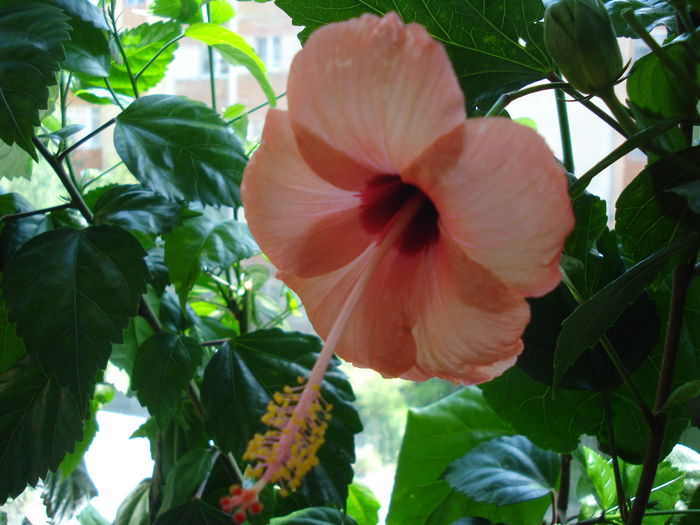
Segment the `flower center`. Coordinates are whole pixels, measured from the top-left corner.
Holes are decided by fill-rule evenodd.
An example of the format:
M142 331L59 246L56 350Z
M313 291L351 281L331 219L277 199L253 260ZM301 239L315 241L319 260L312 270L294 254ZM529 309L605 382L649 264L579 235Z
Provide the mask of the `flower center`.
M367 188L362 192L361 215L360 219L363 227L369 232L379 234L386 231L387 226L395 215L417 194L421 194L424 198L421 207L406 226L404 232L397 241L399 250L403 253L410 255L426 249L439 239L438 219L440 215L431 200L416 186L403 182L398 175L383 175L375 177L367 184Z

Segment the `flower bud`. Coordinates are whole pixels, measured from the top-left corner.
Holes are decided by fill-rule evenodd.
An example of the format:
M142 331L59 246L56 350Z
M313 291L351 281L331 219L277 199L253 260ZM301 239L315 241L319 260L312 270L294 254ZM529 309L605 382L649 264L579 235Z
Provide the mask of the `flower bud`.
M582 93L593 94L608 90L620 77L623 69L622 59L608 12L600 0L556 0L547 7L544 18L544 31L545 45L561 71L571 85Z

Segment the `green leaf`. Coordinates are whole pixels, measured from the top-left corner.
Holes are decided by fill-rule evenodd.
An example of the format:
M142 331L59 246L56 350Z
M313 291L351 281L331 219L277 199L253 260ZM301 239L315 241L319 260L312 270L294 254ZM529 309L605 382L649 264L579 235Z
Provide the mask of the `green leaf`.
M554 358L554 378L555 384L584 350L594 345L615 322L629 304L636 300L646 287L651 283L670 257L698 243L696 237L690 237L670 245L631 268L621 276L607 285L576 309L564 322L557 341L557 348Z
M235 10L228 0L212 0L207 4L210 12L210 22L214 24L219 24L223 25L235 16Z
M23 342L16 334L15 326L7 320L7 310L3 302L0 301L0 374L8 369L26 353Z
M224 220L212 213L188 220L181 226L165 237L165 262L169 270L170 277L183 304L202 270L226 269L234 263L257 254L259 250L246 225L235 220Z
M239 142L216 112L202 103L179 96L153 95L139 98L119 115L114 133L114 143L118 153L129 169L139 181L154 191L175 199L193 200L216 206L240 206L240 183L246 159Z
M298 377L307 378L320 350L320 341L315 337L299 333L288 333L274 328L241 335L223 346L212 358L206 368L200 396L207 416L206 425L221 448L240 457L249 441L257 432L263 433L268 429L260 421L274 393L283 389L285 385L296 385ZM304 499L305 505L331 503L342 506L347 498L347 488L353 477L351 465L354 460L354 435L361 430L361 423L353 405L354 395L345 375L338 369L338 361L334 360L325 375L321 388L322 397L334 407L323 445L317 454L321 463L307 474L300 489L290 497Z
M454 489L478 501L503 506L541 498L557 490L559 467L559 456L553 452L536 448L525 436L502 436L481 444L476 447L459 459L452 462L444 476L448 484Z
M380 15L396 10L405 23L416 22L424 26L439 41L444 44L471 107L478 106L485 111L498 96L546 77L553 69L552 61L544 46L542 20L545 9L541 0L505 0L498 2L486 2L471 0L451 3L448 9L443 0L426 0L417 3L410 0L322 0L314 2L303 0L277 0L276 4L290 15L294 25L306 27L299 35L304 42L312 31L325 24L356 17L366 12Z
M235 65L242 65L253 75L265 94L270 107L276 106L276 99L274 91L269 82L264 64L247 43L241 36L215 23L201 23L192 25L185 30L186 36L202 42L216 49L226 61Z
M141 317L134 317L129 320L129 324L123 333L123 342L112 345L112 352L110 358L113 364L125 371L131 376L135 359L139 348L142 344L154 334L153 329L145 319Z
M400 449L395 481L387 522L388 525L421 524L440 525L452 522L464 516L477 516L487 518L495 522L516 523L523 525L539 525L548 505L540 501L526 502L506 507L480 503L452 490L441 476L451 462L459 458L481 443L496 437L512 434L511 428L490 409L477 388L467 387L427 407L409 410L404 438Z
M59 473L50 472L45 478L42 493L42 499L46 509L47 516L59 522L70 519L81 511L89 502L93 498L97 496L97 490L88 474L84 460L69 476L65 477Z
M167 474L162 500L161 506L158 514L162 514L174 506L182 504L191 498L203 480L207 478L212 469L215 457L214 459L213 450L203 449L191 451L178 459L174 467Z
M300 510L287 515L283 517L276 518L270 521L270 525L358 525L358 523L351 517L336 509L324 507L313 507Z
M675 31L675 12L669 3L664 0L608 0L604 2L610 14L615 32L618 37L622 37L639 38L639 35L631 28L622 15L625 10L630 9L634 10L635 14L641 23L650 31L659 25L663 25L669 28L672 32Z
M120 226L126 229L156 235L169 232L184 219L186 208L184 204L172 201L160 195L138 185L121 185L110 188L101 195L94 206L94 220L96 224L111 224Z
M88 0L48 0L53 4L65 10L71 16L79 19L101 29L108 30L109 26L102 11Z
M354 481L349 487L346 509L348 515L354 518L358 525L377 525L379 519L378 512L381 505L369 487L363 484L358 481Z
M29 154L16 144L12 145L8 145L0 140L0 178L3 177L9 180L21 177L26 179L30 179L32 173L33 165L32 159Z
M200 7L201 0L155 0L150 7L151 12L157 16L166 17L187 24L197 22L201 22L202 19Z
M181 393L187 386L202 358L202 349L196 341L188 337L182 337L169 332L158 332L143 343L135 358L132 376L132 388L136 390L139 401L148 408L150 413L158 417L167 417L179 402Z
M609 509L616 505L617 501L614 473L611 461L606 461L602 456L595 451L582 445L577 451L575 456L582 468L582 475L579 482L579 487L585 487L594 497L600 509Z
M696 180L668 189L667 191L683 197L687 200L688 205L693 212L700 215L700 180Z
M65 70L100 77L108 77L111 59L111 53L107 39L103 30L96 27L90 23L77 19L72 19L70 23L72 27L70 39L64 45L66 57L61 65Z
M560 453L569 453L577 447L580 436L584 434L594 435L598 433L602 417L602 402L600 394L594 391L556 389L543 383L535 381L519 368L515 366L501 376L481 386L486 401L500 417L509 422L517 432L525 435L540 448L550 449Z
M0 269L4 269L10 259L20 247L30 239L50 229L51 225L44 215L35 215L27 217L0 222ZM13 193L0 195L0 215L6 215L31 211L34 207L21 196Z
M45 4L29 1L13 1L4 0L0 5L0 140L9 145L16 144L38 161L32 139L34 132L34 127L40 125L40 110L48 108L49 87L57 83L55 74L64 55L61 42L68 39L70 26L66 23L67 18L61 9Z
M177 48L177 43L169 43L181 34L180 25L176 22L167 22L145 23L123 32L119 35L132 75L137 75L148 62L152 60L158 51L167 46L138 78L137 85L140 95L159 84L163 78ZM109 79L111 87L119 94L134 97L133 87L126 66L121 59L117 62L114 58L110 63L109 74ZM79 84L78 89L105 88L103 77L78 74Z
M89 503L81 512L76 518L80 525L111 525L111 523L106 519Z
M114 525L149 525L150 521L148 515L150 479L146 479L138 484L126 497L118 507L114 523Z
M49 470L56 470L66 451L72 450L74 444L82 435L81 416L84 412L84 405L80 404L71 392L60 387L56 380L45 375L39 366L24 358L0 374L0 473L0 504L4 503L7 497L15 497L23 491L27 484L33 485Z
M676 117L689 118L697 115L696 99L691 90L683 86L662 62L655 53L649 53L636 61L627 82L627 93L630 100L639 108L646 111L650 111L662 118L669 118ZM680 69L688 72L691 77L695 76L695 59L689 48L682 41L674 44L664 46L664 51L668 58Z
M156 519L154 525L231 525L232 521L231 516L208 504L199 499L193 499L186 503L170 510Z
M624 252L637 263L665 247L697 230L699 225L697 219L691 211L682 197L667 191L694 179L694 176L680 169L670 161L662 159L649 165L624 189L616 203L616 227ZM694 164L700 164L700 146L676 153Z
M28 353L38 359L45 371L74 393L82 404L91 395L96 373L106 366L112 343L120 342L129 318L135 315L140 295L145 289L147 270L143 260L144 252L135 238L119 227L98 226L82 230L61 229L44 233L25 243L9 262L5 270L2 294L10 313L10 321L17 323L17 333L24 341Z

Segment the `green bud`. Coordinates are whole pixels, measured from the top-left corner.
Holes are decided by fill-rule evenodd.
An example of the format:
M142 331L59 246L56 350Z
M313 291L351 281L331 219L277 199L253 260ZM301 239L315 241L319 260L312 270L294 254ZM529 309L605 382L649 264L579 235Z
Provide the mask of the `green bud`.
M556 0L549 5L545 12L544 21L544 34L546 46L561 71L571 85L582 93L593 94L608 90L620 77L623 69L622 59L608 12L600 0Z

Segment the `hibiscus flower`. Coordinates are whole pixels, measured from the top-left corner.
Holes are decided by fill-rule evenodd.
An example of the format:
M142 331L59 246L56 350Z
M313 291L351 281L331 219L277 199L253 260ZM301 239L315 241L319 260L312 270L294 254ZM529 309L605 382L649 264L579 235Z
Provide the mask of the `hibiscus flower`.
M312 324L326 344L302 392L297 386L272 404L265 419L273 423L271 432L252 441L245 458L258 462L253 470L257 483L241 495L241 487L224 502L226 510L239 509L239 519L244 519L245 504L267 483L278 482L293 490L314 463L313 453L291 461L290 450L317 449L326 425L318 388L333 352L357 366L372 368L383 375L421 381L435 376L469 385L490 380L514 364L523 347L521 337L530 315L526 298L544 295L560 283L559 261L564 241L574 225L565 174L542 138L532 130L504 118L466 119L464 97L445 50L419 24L405 24L393 13L381 18L371 15L325 26L314 32L292 63L288 83L288 111L269 110L260 145L245 170L242 192L249 227L259 246L279 270L278 277L300 296Z

